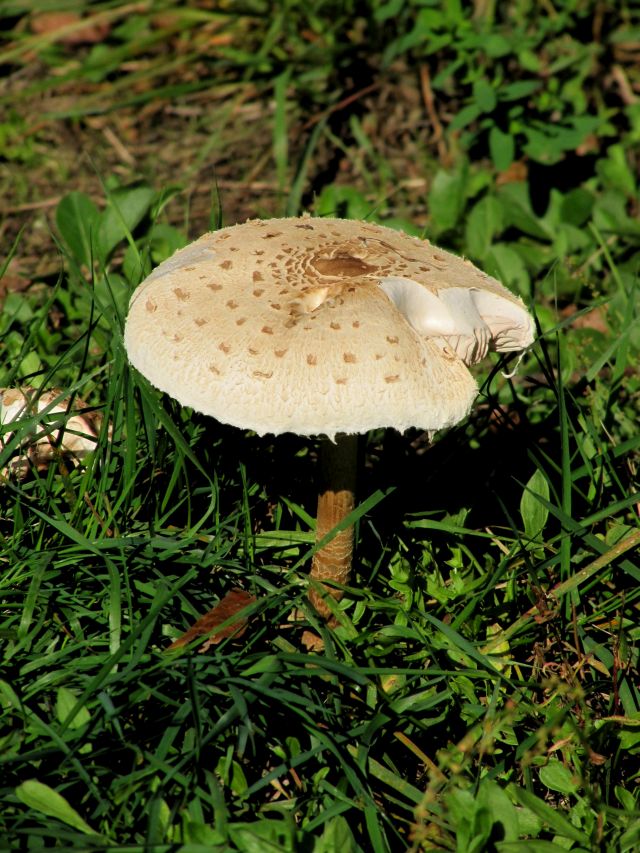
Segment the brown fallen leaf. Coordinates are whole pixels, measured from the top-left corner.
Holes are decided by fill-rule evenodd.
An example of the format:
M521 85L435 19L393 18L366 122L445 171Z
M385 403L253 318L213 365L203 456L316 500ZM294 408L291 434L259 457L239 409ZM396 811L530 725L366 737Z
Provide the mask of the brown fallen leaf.
M496 185L500 186L505 184L523 182L527 180L528 174L528 168L527 163L523 160L515 161L505 170L499 173L496 178Z
M210 635L199 651L204 653L211 645L219 643L223 638L243 636L248 622L248 616L233 617L249 605L256 601L255 596L241 589L233 589L224 596L210 611L200 618L183 634L168 646L166 650L172 650L183 647L198 637L205 635ZM222 627L223 623L229 623Z
M323 639L312 631L306 630L302 633L301 640L302 646L310 653L322 653L325 649L325 643Z
M40 12L31 18L30 25L33 33L39 35L52 35L58 33L56 41L68 46L83 44L96 44L102 42L109 33L111 28L108 22L101 20L95 20L90 17L84 19L78 14L74 12Z
M575 317L571 324L571 328L588 329L593 329L604 334L609 334L609 327L607 321L607 313L606 306L598 306L590 310ZM572 303L562 309L561 314L563 318L571 317L578 312L578 307Z
M15 292L21 292L28 289L32 284L30 277L20 271L20 260L13 258L6 267L4 274L0 280L0 300L4 299L8 293ZM0 302L0 308L2 303Z

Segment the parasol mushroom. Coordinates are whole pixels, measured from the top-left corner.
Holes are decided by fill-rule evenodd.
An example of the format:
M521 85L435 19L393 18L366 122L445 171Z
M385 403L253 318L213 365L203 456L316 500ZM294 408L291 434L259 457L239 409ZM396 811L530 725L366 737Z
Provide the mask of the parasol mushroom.
M263 434L322 435L316 541L321 544L355 507L357 434L382 426L403 430L412 426L434 431L451 426L467 416L478 388L467 366L483 358L489 350L519 351L533 343L533 321L519 298L468 262L421 240L373 223L305 217L250 221L207 234L163 262L133 293L125 330L125 345L131 363L156 387L188 406L220 421ZM312 565L310 601L322 616L331 616L326 594L338 600L350 574L354 529L348 525L315 552Z
M103 417L78 397L72 398L59 389L44 391L28 386L13 388L0 388L0 452L14 439L14 432L22 429L23 421L30 421L30 427L17 448L18 453L10 459L8 466L0 471L0 482L11 475L21 480L26 477L32 465L41 472L54 462L66 458L77 465L96 449ZM12 430L4 431L12 425Z

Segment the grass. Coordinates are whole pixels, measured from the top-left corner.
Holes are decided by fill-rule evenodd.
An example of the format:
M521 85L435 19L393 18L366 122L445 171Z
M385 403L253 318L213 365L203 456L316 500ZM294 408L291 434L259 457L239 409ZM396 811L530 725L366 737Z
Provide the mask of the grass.
M637 106L615 96L604 66L636 85L631 49L635 12L624 4L585 36L592 8L559 2L536 30L525 5L512 3L504 13L479 3L474 18L456 6L367 4L375 46L361 70L364 14L354 4L348 21L281 3L269 20L258 4L219 16L203 4L160 4L174 17L158 20L144 3L98 43L75 47L29 31L24 4L13 3L7 68L38 56L40 74L28 80L24 99L75 91L72 121L85 121L97 110L120 117L134 88L138 105L190 104L201 84L187 72L201 62L225 110L202 158L235 134L231 116L244 97L263 105L267 135L255 161L268 161L276 198L256 202L263 211L375 218L439 240L497 274L536 309L540 338L510 379L513 361L484 364L478 401L468 420L430 444L419 432L369 434L360 486L356 577L340 607L340 628L327 632L306 606L306 576L313 539L315 444L293 436L258 438L181 409L129 369L121 341L128 296L147 271L188 239L189 203L182 187L113 169L99 185L68 182L55 209L55 264L28 287L6 292L0 323L0 385L60 389L60 399L82 398L103 417L95 451L79 465L58 451L49 466L29 466L27 477L3 476L0 492L2 668L0 672L0 849L314 851L635 851L640 845L640 697L638 682L640 384L638 362ZM444 128L440 140L407 131L402 156L389 145L378 114L357 94L370 84L398 97L410 85L412 64L428 69L416 80ZM227 591L238 586L255 594L247 632L208 649L166 653L167 645ZM64 118L24 135L19 102L5 124L5 159L13 173L48 168L43 142ZM2 427L0 470L15 459L29 434L65 420L46 411ZM323 635L324 654L304 654L300 636L308 624ZM214 226L228 220L231 189L206 211ZM98 3L85 14L122 22L121 3ZM11 259L29 259L33 237L16 229ZM184 50L168 65L162 40ZM287 620L295 606L305 611L307 624ZM518 60L505 42L526 44ZM590 154L574 153L589 136Z

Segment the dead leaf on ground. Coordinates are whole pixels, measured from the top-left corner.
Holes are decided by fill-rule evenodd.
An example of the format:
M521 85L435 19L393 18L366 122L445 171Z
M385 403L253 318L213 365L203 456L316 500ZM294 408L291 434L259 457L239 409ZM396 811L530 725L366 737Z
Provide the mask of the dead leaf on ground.
M496 180L496 185L499 186L511 183L525 182L528 177L528 167L526 162L522 160L515 161L506 169L498 174Z
M606 318L606 306L599 306L591 310L581 314L571 321L571 328L582 329L592 329L607 335L609 329ZM561 316L564 318L570 317L578 311L578 307L572 303L564 308L561 312Z
M9 263L4 273L0 279L0 305L8 293L13 292L22 292L26 290L31 286L32 282L31 278L21 272L19 263L16 259L12 259Z
M230 637L240 637L245 633L248 621L247 616L234 617L245 608L256 601L255 596L241 589L234 589L229 592L206 614L195 622L193 626L168 646L167 650L172 650L183 647L198 637L206 635L210 635L199 651L204 653L211 645L219 643L222 639ZM223 623L229 623L222 627Z
M103 41L110 31L110 25L105 21L97 21L87 18L86 24L80 25L83 20L78 13L61 11L59 12L44 12L32 16L30 23L32 32L37 35L48 35L61 32L55 40L65 45L96 44Z
M323 639L312 631L305 630L301 637L301 643L308 653L322 653L325 649L325 643Z

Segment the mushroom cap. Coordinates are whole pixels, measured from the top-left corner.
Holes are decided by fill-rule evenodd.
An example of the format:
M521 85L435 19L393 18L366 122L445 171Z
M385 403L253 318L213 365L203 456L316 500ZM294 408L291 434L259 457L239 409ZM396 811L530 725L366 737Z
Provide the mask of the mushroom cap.
M130 361L153 385L186 405L226 423L264 433L292 432L303 435L364 432L377 427L419 427L431 431L450 426L467 416L478 388L466 365L482 358L490 347L499 350L521 350L533 341L533 323L521 300L469 262L421 240L373 223L305 217L251 221L206 234L160 264L133 293L125 329L125 344Z
M28 385L16 388L0 388L0 427L15 425L15 430L7 431L0 437L0 450L7 446L17 430L23 429L24 421L32 421L29 429L17 449L17 455L11 458L8 467L0 471L0 482L3 476L14 474L20 478L26 475L29 469L29 461L41 470L62 455L79 462L96 449L102 421L101 415L90 408L84 401L76 397L72 402L59 388L43 392Z

